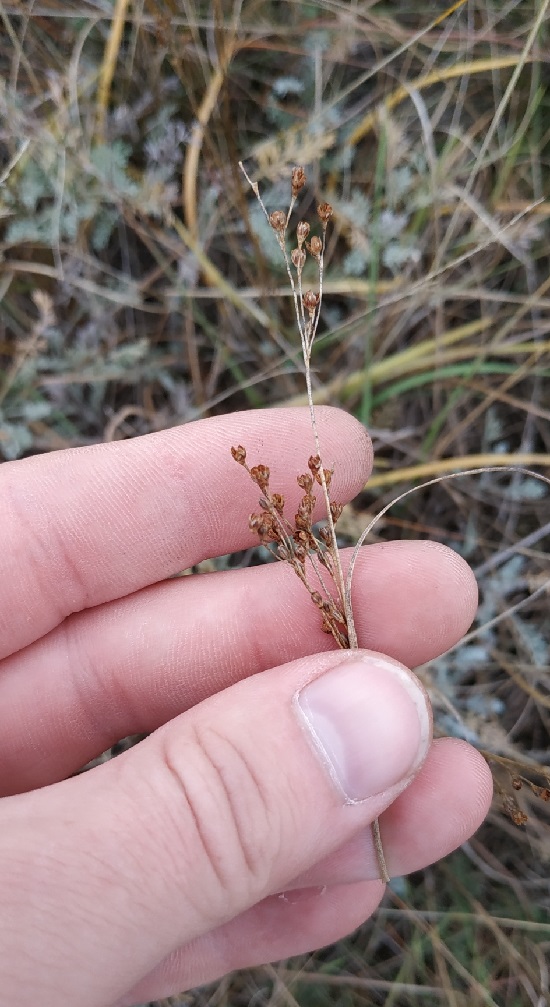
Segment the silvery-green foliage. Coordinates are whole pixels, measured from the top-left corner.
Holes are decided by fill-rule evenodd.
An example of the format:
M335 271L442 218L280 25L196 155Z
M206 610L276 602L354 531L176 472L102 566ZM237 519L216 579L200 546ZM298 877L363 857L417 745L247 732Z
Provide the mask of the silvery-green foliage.
M167 172L169 178L175 170L181 170L181 164L183 148L189 141L191 137L190 127L177 117L177 105L173 102L166 102L155 116L150 118L147 124L147 138L145 142L145 152L148 166L156 169L161 168Z
M408 263L416 264L420 261L421 255L420 249L414 245L406 243L400 244L395 241L391 241L384 249L382 253L382 262L392 273L396 274Z
M119 140L110 145L98 145L92 148L88 159L74 146L77 142L77 135L71 132L66 139L67 147L62 149L58 138L44 129L31 144L28 154L17 167L8 181L6 197L12 216L6 231L6 240L10 245L28 241L43 243L50 247L62 241L75 242L80 224L94 222L93 234L96 249L106 246L116 219L113 209L124 198L135 198L139 189L127 172L130 148Z
M373 253L378 256L383 266L395 275L399 273L405 266L417 264L421 258L421 251L414 234L409 230L413 213L424 205L430 205L432 197L428 192L429 202L425 203L427 179L426 163L422 156L412 154L407 162L393 167L384 180L384 189L382 195L382 210L375 212L368 197L356 187L350 200L332 199L339 214L347 222L350 250L343 260L343 270L345 275L357 276L365 273L371 264ZM336 168L344 169L344 159L341 154Z
M506 493L507 499L518 501L534 501L548 498L549 491L548 486L539 480L531 477L525 477L520 480L511 484L508 488Z
M339 199L333 197L333 205L344 219L359 229L366 229L370 225L371 217L371 202L366 194L357 188L348 200Z
M29 428L29 424L38 421L43 421L49 418L54 407L52 403L42 399L31 399L27 400L12 397L11 402L8 400L0 411L0 450L5 460L14 460L20 457L31 448L34 440L33 434Z
M106 248L118 218L118 210L113 206L100 206L95 215L90 240L94 251L101 252Z
M282 76L275 79L272 86L272 89L275 95L279 97L285 97L288 95L299 95L303 93L305 86L303 81L295 77L286 77Z
M111 145L99 144L92 148L90 155L91 164L95 167L98 180L102 182L106 188L105 193L108 199L110 195L136 197L138 186L129 176L127 171L128 163L132 148L126 143L120 140L116 140Z
M351 250L345 257L343 261L343 271L346 276L360 276L364 274L367 269L370 262L370 245L365 242L365 246L361 248L358 247Z
M22 423L12 423L3 419L0 412L0 450L5 460L10 461L14 460L22 456L26 451L30 449L33 443L33 436L26 425Z
M540 630L535 624L528 621L523 617L514 612L513 617L514 629L521 639L521 643L528 656L529 663L536 669L547 670L550 663L550 647L547 635Z

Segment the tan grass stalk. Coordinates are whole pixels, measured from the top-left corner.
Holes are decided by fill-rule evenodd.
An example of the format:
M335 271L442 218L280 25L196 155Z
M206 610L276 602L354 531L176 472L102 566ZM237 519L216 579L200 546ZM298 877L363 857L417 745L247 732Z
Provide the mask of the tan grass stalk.
M96 113L97 117L96 133L101 143L104 138L106 114L109 103L111 87L121 43L123 30L129 6L130 0L116 0L115 8L112 19L111 26L100 72L98 89Z

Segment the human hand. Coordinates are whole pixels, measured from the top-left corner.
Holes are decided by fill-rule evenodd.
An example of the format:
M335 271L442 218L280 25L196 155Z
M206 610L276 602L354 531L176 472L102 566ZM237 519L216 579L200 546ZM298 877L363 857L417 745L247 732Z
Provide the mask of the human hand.
M148 437L7 463L0 468L0 885L0 1003L22 1007L104 1007L158 998L238 968L290 956L339 939L373 913L383 893L369 824L378 816L389 873L400 875L433 862L460 844L480 824L490 802L490 775L482 758L469 746L451 738L431 743L428 705L418 682L400 663L415 667L450 647L468 627L477 604L474 578L459 556L428 542L395 542L365 547L357 564L353 595L361 652L335 651L303 586L285 564L165 580L200 560L242 549L253 541L247 521L258 494L229 456L230 445L244 442L251 457L269 463L274 483L292 505L300 493L295 481L312 449L307 410L275 410L206 420ZM362 427L337 409L317 410L325 462L335 463L332 498L347 501L361 489L370 471L370 448ZM65 778L123 736L154 731L140 745L78 777Z

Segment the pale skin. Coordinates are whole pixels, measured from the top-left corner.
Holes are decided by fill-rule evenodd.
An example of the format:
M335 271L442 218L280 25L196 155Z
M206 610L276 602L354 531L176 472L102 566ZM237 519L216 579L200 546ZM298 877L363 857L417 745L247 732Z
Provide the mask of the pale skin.
M231 444L245 444L249 459L270 465L273 487L295 502L300 492L295 482L313 448L308 410L275 410L207 420L143 438L5 464L0 469L0 926L0 988L5 1002L24 1007L105 1007L153 1000L221 976L229 970L287 957L339 940L374 912L383 894L370 825L378 815L389 874L400 875L439 860L473 833L487 812L491 794L490 774L480 754L456 739L430 741L427 698L408 671L447 650L469 628L478 598L469 568L449 550L431 543L400 542L364 547L355 575L353 601L364 677L361 681L366 747L381 732L371 757L351 766L359 793L347 801L301 712L312 683L347 681L350 657L319 629L319 616L303 587L284 564L168 580L204 558L230 553L254 543L246 522L258 492L230 456ZM318 422L324 464L334 465L332 498L345 502L362 489L371 468L371 449L363 429L343 412L320 408ZM127 734L153 731L138 747L91 771L69 779L83 764ZM383 757L385 737L396 737Z

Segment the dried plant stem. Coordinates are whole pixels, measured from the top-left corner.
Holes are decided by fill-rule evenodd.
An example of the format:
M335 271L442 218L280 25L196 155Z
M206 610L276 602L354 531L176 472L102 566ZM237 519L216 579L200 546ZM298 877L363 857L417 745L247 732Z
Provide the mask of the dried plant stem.
M302 264L296 268L297 281L294 276L286 245L286 233L291 214L296 204L296 193L292 191L291 201L285 217L284 227L276 229L261 197L258 184L252 181L241 161L239 166L255 195L267 221L273 228L283 256L293 296L296 318L301 341L305 373L306 391L312 429L314 437L316 453L322 461L322 453L315 412L311 379L311 354L319 322L323 291L324 263L327 224L332 212L328 204L321 204L319 215L322 222L322 242L317 257L319 268L319 289L316 305L307 319L302 284ZM349 649L358 649L358 643L350 597L346 596L344 575L341 563L333 517L331 511L329 494L323 464L321 464L320 477L336 568L335 573L335 582L343 607L348 631ZM322 213L326 206L326 219ZM302 243L298 240L300 252Z
M351 600L351 589L346 586L335 528L335 517L329 491L331 471L324 468L314 402L311 378L311 354L318 327L322 303L327 224L332 214L332 208L325 202L316 208L322 229L322 239L315 235L308 244L309 224L302 220L296 228L297 246L289 257L286 240L291 215L296 203L296 196L306 181L302 167L293 168L290 205L286 213L279 210L269 214L260 195L258 184L251 180L241 162L240 167L274 233L283 257L292 292L303 357L307 398L318 466L309 468L322 489L328 526L325 530L331 563L328 567L340 600L341 613L331 602L315 552L315 539L309 526L311 562L325 594L325 602L309 585L304 567L296 558L296 552L269 488L269 470L263 465L250 470L246 464L246 453L242 446L232 449L233 457L243 465L262 488L264 496L260 503L269 513L271 519L267 523L258 515L252 515L251 520L265 542L274 537L279 543L276 553L290 561L299 577L323 612L323 628L331 632L338 644L352 650L359 648ZM304 247L318 263L319 292L303 291L302 274L306 258ZM386 883L390 881L381 838L379 820L375 819L372 825L373 838L381 879ZM320 554L318 558L326 567L328 563L326 555ZM341 632L340 620L346 625L346 636ZM259 468L260 472L260 482L257 477Z
M445 481L456 479L465 476L494 472L505 472L518 473L538 480L550 486L550 478L524 467L492 465L446 474L427 481L417 486L412 487L400 494L383 507L369 523L362 533L355 546L352 555L348 572L345 589L347 598L351 599L351 585L355 567L360 550L366 539L380 519L395 505L410 495L421 490Z
M380 831L379 817L373 820L371 828L377 859L378 866L380 873L381 880L386 884L391 881L386 862Z
M340 557L340 553L337 542L335 527L331 511L328 489L322 465L321 468L321 483L326 507L327 519L334 548L334 552L336 559L336 574L338 591L343 604L348 632L349 649L358 649L358 641L351 601L351 592L346 592L346 585ZM309 362L306 363L306 381L310 416L317 454L322 458L314 405L312 397L311 376Z
M123 31L129 5L129 0L116 0L112 22L100 74L97 99L97 136L100 142L104 142L105 122L110 95L111 86L114 75L117 60L121 44Z

